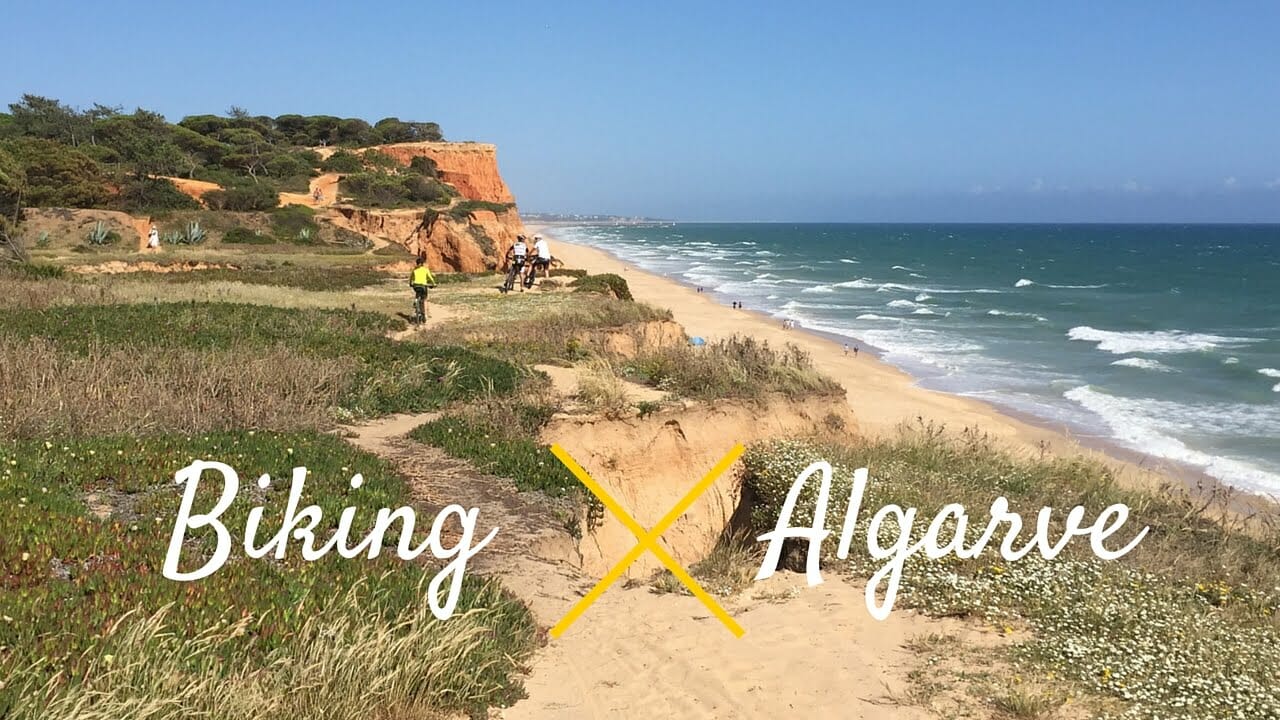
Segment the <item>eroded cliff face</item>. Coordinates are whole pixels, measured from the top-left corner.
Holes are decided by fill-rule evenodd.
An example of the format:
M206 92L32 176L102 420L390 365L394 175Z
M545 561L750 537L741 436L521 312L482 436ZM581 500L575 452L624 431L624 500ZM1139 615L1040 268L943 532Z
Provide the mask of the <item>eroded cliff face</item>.
M404 166L408 166L414 157L427 157L435 162L441 180L454 186L465 199L501 203L514 203L514 197L498 171L496 145L478 143L420 142L384 145L371 148L391 157Z
M333 214L327 218L336 224L372 238L380 246L393 243L404 247L413 254L425 253L429 267L436 271L479 272L496 269L518 235L525 231L516 209L512 208L502 213L476 209L463 219L456 219L446 213L439 213L432 222L424 222L424 211L420 209L380 210L342 206L333 208Z

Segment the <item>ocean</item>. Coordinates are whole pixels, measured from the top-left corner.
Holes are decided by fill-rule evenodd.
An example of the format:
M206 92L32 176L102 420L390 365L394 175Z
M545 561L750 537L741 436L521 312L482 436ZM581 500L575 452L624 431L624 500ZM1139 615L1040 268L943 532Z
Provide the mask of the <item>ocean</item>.
M642 268L705 288L722 302L741 301L746 307L874 349L928 388L982 399L999 406L1073 428L1075 432L1183 464L1245 491L1280 495L1280 226L1068 225L727 224L678 223L674 225L561 227L554 232L565 240L604 249Z

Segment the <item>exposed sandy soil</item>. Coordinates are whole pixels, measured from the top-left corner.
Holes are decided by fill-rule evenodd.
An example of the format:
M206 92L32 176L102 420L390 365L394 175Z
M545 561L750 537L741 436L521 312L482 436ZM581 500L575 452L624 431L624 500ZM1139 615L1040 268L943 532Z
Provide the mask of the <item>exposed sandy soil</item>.
M927 619L905 610L880 623L866 613L861 586L835 577L811 589L800 575L783 572L721 602L747 632L736 639L695 598L682 594L652 592L647 585L611 587L562 637L552 640L536 654L525 681L528 697L490 716L513 719L608 718L658 715L676 718L881 718L896 720L938 717L903 700L909 693L920 659L904 646L920 636L952 634L967 644L992 647L1012 640L956 621ZM453 502L480 509L481 531L495 525L502 528L491 544L474 559L469 571L500 577L504 585L528 604L540 626L552 626L594 583L593 576L579 570L581 559L557 509L537 493L519 493L505 480L487 476L437 450L403 439L402 435L435 415L399 415L347 430L353 444L390 459L410 481L416 500L431 511ZM980 656L974 671L981 671L985 662Z
M292 193L284 192L280 193L280 206L295 205L301 205L314 208L331 206L338 201L338 185L342 175L335 173L326 173L311 179L308 193ZM318 201L315 195L317 191L323 193Z
M222 189L222 186L213 182L170 176L159 176L170 181L176 186L178 190L198 201L203 202L203 196L208 192Z

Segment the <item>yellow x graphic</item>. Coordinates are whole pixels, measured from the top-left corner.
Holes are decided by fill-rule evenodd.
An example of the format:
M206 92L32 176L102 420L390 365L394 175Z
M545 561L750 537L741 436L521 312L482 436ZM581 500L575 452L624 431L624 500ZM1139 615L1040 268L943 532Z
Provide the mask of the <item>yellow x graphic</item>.
M551 452L637 537L638 544L622 558L549 632L552 637L558 637L566 631L622 574L628 567L646 551L652 552L694 596L698 599L737 637L741 637L745 631L682 567L664 548L657 544L657 540L668 527L689 508L744 451L742 444L737 444L663 518L648 532L637 522L559 445L552 445Z

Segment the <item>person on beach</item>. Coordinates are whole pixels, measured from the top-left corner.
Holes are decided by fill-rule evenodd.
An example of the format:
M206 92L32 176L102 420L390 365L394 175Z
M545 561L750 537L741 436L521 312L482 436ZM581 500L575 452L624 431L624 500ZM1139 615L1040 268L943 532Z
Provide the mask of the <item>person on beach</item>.
M855 358L858 356L859 349L858 346L854 346L853 351Z
M848 343L844 343L843 346L843 352L844 356L848 356L850 351L850 347Z
M158 249L160 244L160 240L157 228L152 224L148 236L147 247L150 249Z
M411 272L410 285L415 295L414 305L415 311L415 322L419 324L424 323L427 316L427 305L428 288L436 285L436 280L426 264L425 254L418 254L415 267Z

